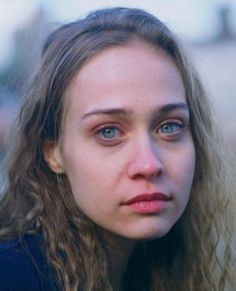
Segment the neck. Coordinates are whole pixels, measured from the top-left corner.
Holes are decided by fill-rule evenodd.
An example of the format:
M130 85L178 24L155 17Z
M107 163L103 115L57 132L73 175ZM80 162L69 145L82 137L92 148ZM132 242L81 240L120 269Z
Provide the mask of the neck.
M136 241L108 234L110 235L108 237L107 235L109 260L108 262L109 274L109 278L114 291L120 291L123 277L124 274L127 266L127 263L131 255L136 244Z

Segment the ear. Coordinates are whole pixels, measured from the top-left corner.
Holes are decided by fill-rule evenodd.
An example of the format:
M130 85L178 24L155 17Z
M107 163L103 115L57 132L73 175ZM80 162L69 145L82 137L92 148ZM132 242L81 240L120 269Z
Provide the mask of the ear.
M60 149L59 150L59 146L55 141L47 140L44 143L43 148L43 152L44 158L49 167L53 172L58 173L64 173L63 162Z

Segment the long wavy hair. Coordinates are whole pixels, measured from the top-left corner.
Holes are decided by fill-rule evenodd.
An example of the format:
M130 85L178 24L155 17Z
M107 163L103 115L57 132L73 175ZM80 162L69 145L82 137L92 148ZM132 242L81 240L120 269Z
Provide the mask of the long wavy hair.
M108 278L109 254L106 244L94 223L79 210L76 204L66 175L53 173L49 168L43 157L43 146L46 140L59 141L62 134L65 111L64 93L79 70L89 59L110 47L127 45L138 39L163 49L175 60L183 79L187 100L190 110L190 125L196 151L196 169L189 202L184 213L168 234L158 240L138 242L128 264L123 280L123 290L194 291L226 290L230 284L236 286L233 265L232 243L235 219L231 209L235 199L236 188L233 170L215 128L211 112L211 107L197 74L176 37L162 22L152 15L142 10L125 8L102 9L91 13L85 18L62 26L50 34L45 43L39 64L23 102L21 109L12 132L12 138L7 152L4 166L6 170L0 206L0 239L5 240L13 237L40 232L44 241L47 260L57 276L62 291L89 290L113 290Z

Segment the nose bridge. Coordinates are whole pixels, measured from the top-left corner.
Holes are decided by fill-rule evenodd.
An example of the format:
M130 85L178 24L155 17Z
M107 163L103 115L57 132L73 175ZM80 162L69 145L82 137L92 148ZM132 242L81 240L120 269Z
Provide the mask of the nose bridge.
M146 133L142 132L143 133L138 134L137 138L134 140L132 150L131 156L131 160L129 166L129 172L130 176L140 175L147 176L152 176L157 174L163 171L163 165L161 161L160 151L158 150L158 146L156 142L152 139L151 133L145 132Z
M139 135L136 141L136 145L135 149L139 157L144 159L144 161L151 161L156 158L157 154L157 149L151 136L152 135L146 132Z

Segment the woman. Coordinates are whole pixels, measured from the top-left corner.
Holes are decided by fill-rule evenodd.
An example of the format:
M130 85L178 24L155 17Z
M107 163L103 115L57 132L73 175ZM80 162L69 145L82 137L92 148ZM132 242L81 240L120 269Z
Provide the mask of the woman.
M233 257L231 248L233 217L231 209L235 189L232 174L219 144L212 120L210 107L197 74L187 60L175 37L166 26L153 16L141 10L124 8L116 8L93 12L84 19L64 25L49 36L44 47L41 61L15 126L14 138L5 163L9 167L0 209L1 265L0 269L2 289L13 290L87 290L226 290L230 284L235 284L232 268Z

